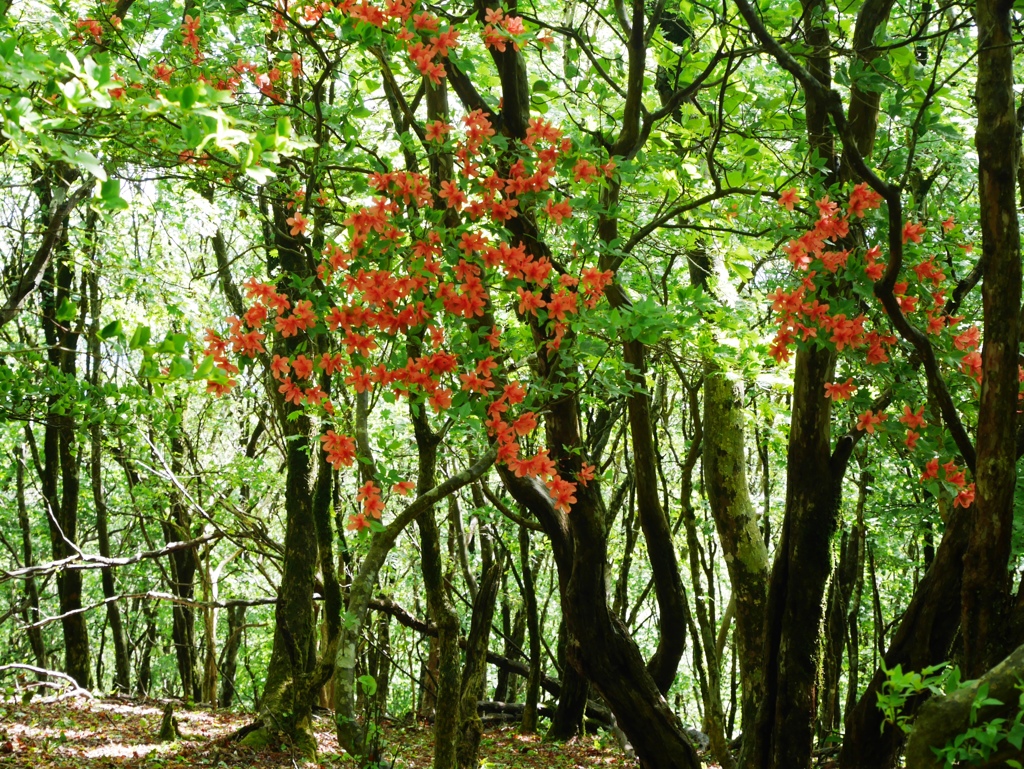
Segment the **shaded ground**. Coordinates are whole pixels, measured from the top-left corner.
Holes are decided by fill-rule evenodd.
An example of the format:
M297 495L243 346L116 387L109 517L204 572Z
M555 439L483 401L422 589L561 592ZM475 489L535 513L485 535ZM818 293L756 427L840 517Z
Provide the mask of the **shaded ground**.
M246 714L175 709L183 739L169 744L157 741L164 704L153 701L78 698L59 701L37 699L28 704L0 699L0 766L22 769L162 769L260 767L284 769L353 766L339 750L328 718L317 722L321 755L319 764L307 763L285 751L255 751L220 739L249 722ZM555 745L542 744L538 737L518 735L513 727L498 727L486 732L481 747L481 769L590 769L633 769L637 764L625 758L617 746L606 746L593 738ZM384 757L395 760L395 769L425 769L430 766L433 739L427 726L417 725L406 728L395 726L384 729L388 747Z

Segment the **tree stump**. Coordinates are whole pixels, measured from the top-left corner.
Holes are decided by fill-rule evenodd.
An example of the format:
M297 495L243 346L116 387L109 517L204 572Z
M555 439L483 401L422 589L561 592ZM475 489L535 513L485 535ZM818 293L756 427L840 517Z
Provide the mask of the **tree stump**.
M174 741L181 738L181 734L179 728L177 720L173 713L173 708L171 703L167 703L165 706L158 737L160 742L165 742Z

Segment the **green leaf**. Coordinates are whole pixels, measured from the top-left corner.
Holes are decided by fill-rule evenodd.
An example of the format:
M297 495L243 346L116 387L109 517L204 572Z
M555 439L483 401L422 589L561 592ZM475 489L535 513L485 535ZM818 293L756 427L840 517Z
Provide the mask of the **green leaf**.
M191 109L195 104L198 98L198 93L195 85L190 84L181 89L180 96L180 105L182 109Z
M120 196L120 180L116 178L109 178L101 182L100 198L104 207L113 210L123 210L129 207L127 202Z
M273 171L263 166L250 166L245 169L245 175L253 179L259 184L265 184L275 175Z
M121 322L118 319L109 323L101 329L98 333L99 338L103 340L109 339L116 336L123 336L123 330Z
M103 165L96 156L91 153L84 151L76 151L69 156L70 161L87 171L97 178L104 182L107 178L107 174Z
M172 378L183 378L187 376L192 372L193 364L190 358L183 356L177 356L172 362L168 372Z
M55 315L55 319L59 322L67 322L75 318L78 313L78 306L67 298L64 298Z
M194 377L196 379L206 379L213 371L215 363L213 358L210 356L205 356L203 360L195 372Z
M129 343L130 349L139 349L144 347L149 341L151 337L151 329L147 326L139 326L134 333Z
M365 674L356 679L363 688L365 693L369 696L371 696L377 691L377 684L374 678L369 675Z

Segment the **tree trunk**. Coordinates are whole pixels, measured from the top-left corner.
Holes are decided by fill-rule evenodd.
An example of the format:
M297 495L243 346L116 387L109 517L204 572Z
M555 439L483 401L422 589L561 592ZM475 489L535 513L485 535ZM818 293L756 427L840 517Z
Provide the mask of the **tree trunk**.
M424 585L427 597L428 608L431 618L438 628L439 655L436 705L434 727L435 747L433 765L434 769L453 769L457 764L456 751L459 705L459 692L461 688L460 652L458 642L460 630L458 617L450 602L444 583L439 537L433 507L417 519L421 537L421 554ZM432 479L424 479L425 487L432 485Z
M102 588L106 602L107 621L111 634L114 649L115 663L114 688L121 693L127 694L130 686L130 664L120 609L116 600L112 600L117 594L112 568L101 569ZM107 509L102 487L102 477L101 428L98 422L91 427L92 452L91 457L91 474L98 539L98 544L100 555L107 558L111 557L107 520Z
M860 532L856 523L852 527L842 532L839 562L829 587L824 630L821 693L819 699L819 741L838 731L841 724L840 699L840 679L844 654L846 647L849 607L860 563L858 556ZM866 494L862 485L860 495Z
M576 488L577 501L568 516L555 510L545 487L534 479L516 477L505 468L499 468L503 480L513 496L540 520L551 540L559 573L563 612L569 636L568 661L582 673L608 704L637 753L644 769L696 769L701 764L679 721L659 691L625 625L610 612L606 592L607 531L597 482ZM569 398L553 407L548 419L548 446L558 447L558 472L563 477L573 477L579 472L580 456L562 450L581 445L576 400Z
M1010 726L1019 711L1020 680L1024 675L1024 646L1020 646L1006 658L969 685L951 692L945 696L932 698L921 707L908 740L905 757L907 769L942 769L947 763L936 755L933 749L942 747L975 725L982 725L996 718L1004 718ZM984 762L977 759L971 761L970 766L1008 766L1004 760L1011 758L1021 759L1021 751L1003 743L998 745L997 755ZM987 688L987 697L999 703L978 707L979 692L982 687Z
M175 602L172 606L172 637L182 689L182 698L186 701L196 702L201 699L200 682L196 671L195 610L190 604ZM177 597L189 602L194 601L194 581L199 562L195 548L172 552L170 559L171 592ZM178 489L173 485L169 492L169 516L163 519L161 524L166 545L178 541L187 541L192 538L190 512ZM180 433L183 427L181 422L173 430L171 437L171 471L176 478L181 478L184 470L183 457L185 446ZM179 410L183 408L180 403L176 406Z
M145 628L142 635L137 677L136 691L139 696L144 697L150 696L152 683L151 670L152 651L157 642L157 610L155 602L143 598L141 605L142 613L145 619Z
M561 673L558 701L551 724L545 735L545 741L566 741L584 733L584 717L590 694L589 681L567 660L567 650L570 643L564 617L559 626L557 646L557 660L561 668Z
M729 574L735 606L736 626L734 639L737 649L742 695L742 732L752 732L757 706L764 694L763 647L768 580L768 555L749 493L746 475L746 456L743 427L744 420L738 388L712 360L705 362L704 394L703 469L709 502Z
M825 349L804 349L797 353L788 459L786 511L769 589L765 634L765 696L760 705L754 734L745 737L740 766L798 769L810 765L816 707L815 694L817 679L818 635L825 589L830 571L830 541L834 528L842 479L852 442L849 437L842 438L835 458L829 454L830 416L829 402L823 397L824 383L831 378L835 353Z
M626 399L633 450L635 488L638 517L647 547L649 561L653 577L658 608L659 633L657 646L648 664L651 676L662 695L667 694L675 679L677 668L685 648L686 632L686 618L689 612L685 590L682 582L670 525L660 501L657 471L658 460L651 417L651 398L647 388L645 345L637 340L623 342L623 358L628 367L627 379L633 386ZM620 289L607 293L612 307L626 305L624 291Z
M316 523L311 505L309 421L301 412L298 420L281 422L288 425L286 497L286 524L283 572L276 605L273 649L260 711L263 728L245 739L255 746L278 735L291 742L305 755L314 756L316 747L311 721L312 701L304 695L316 662L313 601L314 580L317 564Z
M311 481L313 458L320 450L310 442L311 424L301 408L284 402L282 396L274 393L279 422L286 438L285 532L283 570L276 607L273 649L260 709L261 728L250 733L245 739L249 744L258 745L281 738L291 743L304 755L315 756L316 744L311 722L312 705L316 692L310 690L317 661L314 620L313 596L318 559L317 519L314 509ZM272 205L274 242L284 274L305 277L308 273L308 263L301 243L288 233L290 229L285 220L291 215L283 202ZM300 345L309 344L303 334L283 340L281 352L289 356L296 354ZM298 298L290 296L293 305Z
M44 431L43 460L41 471L41 489L49 527L53 559L59 560L74 554L78 546L78 510L80 486L80 454L77 446L74 416L68 411L57 408L61 397L55 393L49 400L50 410ZM57 310L70 297L75 279L74 264L68 253L67 220L56 249L56 268L47 268L42 290L43 326L47 344L49 361L61 374L70 379L76 376L77 347L83 321L80 316L65 322L56 320ZM59 571L56 577L65 650L65 670L81 688L88 689L91 685L88 629L82 607L82 572L73 570ZM47 209L52 201L52 188L49 180L41 184L40 207ZM66 195L67 185L58 179L55 183Z
M1008 418L1018 410L1018 326L1021 298L1021 254L1015 195L1019 147L1013 89L1013 34L1011 30L1012 3L1002 0L978 0L976 14L978 29L978 72L976 88L978 119L976 139L979 161L979 195L984 271L982 290L984 320L983 375L978 416L976 472L977 496L973 509L970 538L964 560L961 626L970 630L964 633L964 675L975 679L1004 656L1007 644L1004 636L1011 586L1009 571L1016 476L1016 419Z

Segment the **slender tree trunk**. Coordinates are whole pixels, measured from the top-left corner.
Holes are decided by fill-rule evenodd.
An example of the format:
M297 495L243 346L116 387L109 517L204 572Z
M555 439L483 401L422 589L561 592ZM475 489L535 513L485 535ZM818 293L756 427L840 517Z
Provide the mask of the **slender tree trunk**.
M101 569L101 578L104 597L108 599L106 605L107 621L111 634L114 649L115 663L114 688L119 692L127 694L130 686L130 663L119 604L113 598L118 594L112 568ZM98 422L91 427L91 475L98 539L98 544L100 555L107 558L111 557L107 518L107 509L102 486L102 467L101 428Z
M561 676L558 703L550 726L545 736L545 741L565 741L584 733L584 716L590 693L590 682L568 661L566 652L570 642L564 618L559 627L557 647L557 657L561 670Z
M34 565L32 534L25 498L25 444L18 447L15 463L18 520L22 538L23 563L27 568ZM40 668L47 669L45 649L41 627L31 625L40 621L39 597L35 579L30 575L24 582L25 600L27 605L24 615L26 622L30 627L27 633L36 664Z
M101 572L102 589L106 602L107 624L111 632L115 661L114 687L119 693L128 694L130 686L130 663L125 634L119 604L113 599L117 594L113 570L105 567ZM90 428L91 440L90 472L100 556L112 557L108 529L108 512L102 484L102 426L97 419ZM88 280L92 319L89 346L91 365L91 379L94 387L99 387L101 360L99 335L101 308L98 277L93 273Z
M242 633L245 619L246 607L242 605L234 605L227 608L227 637L222 649L219 667L220 673L220 687L217 705L222 708L227 708L231 706L236 696L236 683L238 654L241 647Z
M746 734L752 732L757 706L765 692L763 649L769 571L767 549L759 529L747 482L743 415L739 388L713 360L706 360L704 369L704 395L703 468L708 498L725 559L736 604L736 643L742 691L742 729Z
M421 554L424 585L431 618L438 628L439 657L436 706L434 726L435 746L433 764L434 769L453 769L457 766L456 747L461 680L459 640L459 621L445 589L438 531L434 515L434 509L430 508L417 519L421 537ZM421 464L421 488L430 488L433 484L433 472L428 479Z
M196 668L195 611L191 605L175 602L172 607L172 637L184 700L195 702L201 699L200 683ZM195 549L186 549L173 552L170 557L171 593L186 601L194 600L194 578L200 562ZM188 541L192 537L190 512L178 489L172 486L169 494L170 500L169 516L161 522L166 545L176 541ZM178 478L182 477L184 466L182 459L185 447L179 431L183 428L179 423L171 437L171 471Z
M139 696L145 697L150 696L152 683L151 670L152 651L157 642L157 610L155 602L143 598L141 603L142 613L145 619L145 628L142 635L137 678L136 691Z
M721 693L721 667L715 637L714 618L709 616L708 605L714 602L706 597L701 581L701 571L696 516L691 502L692 482L684 477L682 483L684 490L681 506L683 523L686 534L692 589L694 594L697 620L695 625L690 617L694 648L693 653L694 663L697 670L704 710L703 728L710 738L710 749L716 761L725 769L733 769L733 758L730 752L726 735L726 722Z
M217 692L218 676L216 643L217 609L212 605L218 598L218 577L211 568L212 546L208 544L203 549L200 572L203 595L203 600L207 605L202 608L203 630L204 630L202 676L200 690L200 701L217 707Z
M466 645L465 665L463 669L457 747L457 758L460 769L477 769L480 742L483 732L483 725L478 712L478 702L483 699L486 684L487 654L500 577L504 567L504 560L499 553L496 557L490 535L481 529L480 537L483 568L472 609L471 626Z
M873 476L866 471L862 471L860 479L855 523L852 532L853 556L857 559L854 571L854 582L847 619L848 634L847 643L847 690L843 715L849 714L856 705L859 688L860 660L860 608L863 590L863 579L866 547L866 531L864 521L864 508L867 496L868 486Z
M517 608L513 615L511 608L511 597L508 590L508 568L502 571L503 592L504 596L502 603L502 622L504 641L503 655L509 659L521 658L526 647L528 622L528 612L527 607L528 599L524 576L522 585L523 605ZM511 671L499 667L494 694L495 701L512 703L516 702L520 683Z
M537 712L540 690L542 655L538 608L534 580L534 572L530 557L530 532L525 526L519 526L520 567L523 579L523 596L529 642L529 656L530 672L527 682L520 731L528 734L537 731Z
M633 450L636 499L639 522L645 538L659 612L659 629L658 644L648 664L651 675L661 694L667 694L675 679L676 671L685 647L688 607L668 518L660 502L657 469L658 458L654 438L654 426L651 419L651 398L646 385L646 357L644 345L637 340L623 342L624 360L629 367L627 377L634 386L626 400ZM625 295L621 289L608 294L613 307L624 305Z

